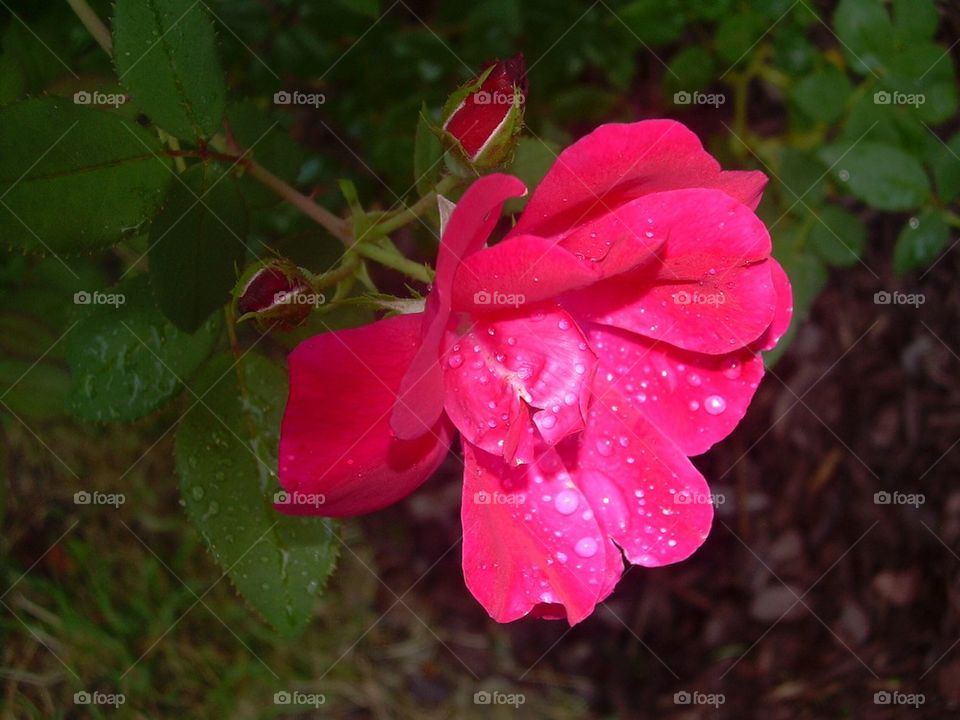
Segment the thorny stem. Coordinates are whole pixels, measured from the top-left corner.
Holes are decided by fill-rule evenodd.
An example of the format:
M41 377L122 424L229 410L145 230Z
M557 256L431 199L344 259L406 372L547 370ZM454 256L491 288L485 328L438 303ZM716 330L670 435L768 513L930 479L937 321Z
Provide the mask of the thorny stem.
M179 167L184 157L192 156L205 158L210 157L237 163L243 166L249 175L318 223L350 249L354 249L361 255L428 284L433 278L429 268L406 258L391 244L357 243L353 237L351 222L325 209L262 166L250 157L230 139L217 135L210 139L210 145L216 152L212 153L205 147L197 151L180 151L177 139L170 136L168 154L176 159ZM433 190L410 207L398 212L375 226L378 235L384 236L418 218L436 202L437 195L449 191L460 181L452 175L441 180ZM66 0L84 26L108 55L112 55L113 48L111 33L85 0ZM344 262L342 266L321 277L342 282L357 265L353 262Z

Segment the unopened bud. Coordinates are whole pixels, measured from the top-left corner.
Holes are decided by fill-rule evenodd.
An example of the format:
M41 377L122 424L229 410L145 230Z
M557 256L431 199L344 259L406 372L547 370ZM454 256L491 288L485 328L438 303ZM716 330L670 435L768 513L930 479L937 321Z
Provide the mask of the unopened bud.
M527 85L525 61L521 53L507 60L489 63L480 75L463 85L448 100L443 110L442 137L446 144L460 159L476 169L490 169L508 161L516 144L522 126Z

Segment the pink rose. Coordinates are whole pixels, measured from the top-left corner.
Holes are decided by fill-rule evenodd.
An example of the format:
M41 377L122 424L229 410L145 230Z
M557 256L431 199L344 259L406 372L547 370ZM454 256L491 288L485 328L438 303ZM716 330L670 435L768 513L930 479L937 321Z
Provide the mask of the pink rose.
M290 393L281 433L279 479L285 490L324 494L324 506L277 506L285 512L345 517L379 509L409 494L435 470L448 451L455 429L464 438L463 563L467 586L495 620L510 621L529 614L580 622L612 591L623 570L621 550L630 563L657 567L687 558L706 538L714 515L708 485L689 460L729 434L743 416L764 371L760 351L772 348L789 326L792 294L785 273L771 257L770 235L754 213L766 179L760 172L724 172L687 128L672 121L656 120L601 127L564 151L533 194L519 220L500 242L485 248L506 200L526 192L519 180L501 173L480 178L466 192L444 228L434 282L423 313L392 317L361 327L305 340L290 356Z

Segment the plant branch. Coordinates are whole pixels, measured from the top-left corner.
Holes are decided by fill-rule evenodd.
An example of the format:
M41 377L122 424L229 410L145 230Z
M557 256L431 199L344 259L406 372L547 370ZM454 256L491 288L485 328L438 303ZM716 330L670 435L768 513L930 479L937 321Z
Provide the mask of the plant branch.
M108 55L112 55L112 37L110 31L85 0L67 0L67 2L73 10L83 25Z
M446 193L459 183L459 178L451 175L440 180L433 191L429 192L412 205L396 213L377 223L371 228L371 232L378 234L386 235L418 218L436 205L437 196Z
M400 254L396 249L391 246L385 247L376 243L358 243L354 247L360 255L403 273L428 285L432 280L432 274L426 266L409 259Z

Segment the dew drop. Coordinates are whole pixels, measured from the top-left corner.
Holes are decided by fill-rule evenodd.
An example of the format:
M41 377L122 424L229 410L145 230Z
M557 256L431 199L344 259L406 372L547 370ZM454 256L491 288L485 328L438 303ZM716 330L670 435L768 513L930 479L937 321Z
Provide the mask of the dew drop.
M729 379L735 379L739 378L742 372L742 367L739 361L731 358L725 363L722 371L723 375Z
M706 412L712 415L718 415L724 412L726 408L726 401L721 397L717 395L710 395L704 401L704 408Z
M612 444L610 439L598 439L596 444L597 452L602 456L609 457L612 453Z
M448 365L452 368L457 368L461 366L463 362L463 357L459 353L451 355L448 359Z
M570 324L568 320L564 319L560 319L558 323L558 328L561 330L567 330L570 328Z
M556 415L548 413L540 416L540 426L545 429L549 429L553 428L556 424L557 420Z
M695 373L693 373L687 376L688 383L694 387L698 387L701 385L702 381L699 375Z
M579 505L579 499L576 493L570 490L563 490L557 494L554 500L554 506L556 510L562 514L566 515L573 514Z
M577 542L574 549L577 554L582 557L587 558L594 556L596 554L598 547L596 540L590 537L584 537Z

